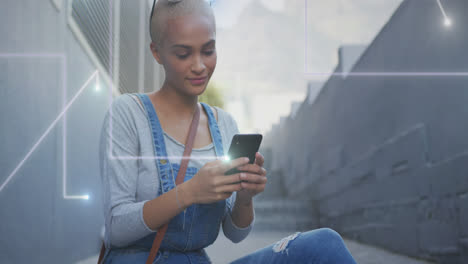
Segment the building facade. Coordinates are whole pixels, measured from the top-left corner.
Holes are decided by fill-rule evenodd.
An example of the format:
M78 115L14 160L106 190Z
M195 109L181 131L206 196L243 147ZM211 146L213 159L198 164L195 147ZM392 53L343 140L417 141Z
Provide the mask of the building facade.
M305 100L294 117L290 116L266 135L264 151L271 153L270 178L277 177L286 191L277 186L270 188L279 194L271 193L264 197L281 197L287 200L308 201L312 214L307 212L312 227L329 226L340 232L343 236L412 256L448 263L467 263L468 249L468 142L466 138L468 131L468 88L468 61L464 55L468 40L468 32L465 27L468 23L468 2L463 0L444 1L444 7L452 22L451 26L444 25L440 8L436 1L405 0L345 77L338 66L312 103Z

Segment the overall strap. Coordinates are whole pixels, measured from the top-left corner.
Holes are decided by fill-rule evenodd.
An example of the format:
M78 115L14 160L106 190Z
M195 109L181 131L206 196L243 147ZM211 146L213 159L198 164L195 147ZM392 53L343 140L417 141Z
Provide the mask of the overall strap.
M190 157L192 150L193 145L196 135L199 122L200 114L200 110L197 104L197 107L191 123L188 136L185 145L183 156L176 180L176 186L184 182L184 180ZM168 227L168 223L159 228L155 238L151 249L146 264L152 264L156 256L163 239Z
M153 142L154 150L156 156L155 158L156 166L158 171L160 188L159 189L159 194L163 194L167 189L162 178L163 176L163 172L171 166L168 156L164 139L164 133L157 114L149 97L147 94L136 94L140 99L147 113L148 120L150 124Z
M223 148L222 139L220 131L215 117L211 108L208 104L201 102L203 103L201 103L205 110L208 116L209 126L211 136L215 149L216 155L219 157L223 157L225 154Z
M159 168L166 166L169 162L167 156L166 146L164 142L163 131L158 117L151 101L147 94L136 94L142 102L147 112L148 118L151 126L155 149L155 153L157 156L157 164Z

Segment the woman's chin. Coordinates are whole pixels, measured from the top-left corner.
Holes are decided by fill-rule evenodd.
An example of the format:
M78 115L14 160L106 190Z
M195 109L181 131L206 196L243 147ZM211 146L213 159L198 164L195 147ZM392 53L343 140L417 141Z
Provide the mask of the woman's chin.
M189 94L195 96L199 96L204 92L206 88L206 84L202 85L189 85L187 90Z

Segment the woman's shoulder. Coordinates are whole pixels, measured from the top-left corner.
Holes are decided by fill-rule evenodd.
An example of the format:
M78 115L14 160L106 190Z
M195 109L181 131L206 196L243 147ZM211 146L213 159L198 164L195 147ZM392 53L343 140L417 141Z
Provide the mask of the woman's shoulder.
M136 100L138 100L135 94L129 93L124 93L112 99L112 103L111 106L115 108L129 108L134 107L137 105L135 104Z
M113 98L108 108L104 118L104 123L108 123L108 120L112 119L114 126L119 126L123 127L130 128L136 132L136 128L141 123L146 121L141 114L141 110L138 104L137 99L133 98L135 95L125 93L127 94L122 94Z
M108 115L111 110L112 110L112 114L129 116L139 110L138 100L134 94L125 93L118 96L112 99L112 101L108 110Z
M214 114L217 118L218 123L223 122L227 120L227 121L234 120L232 116L232 115L222 108L217 106L209 106Z
M232 115L232 114L221 108L216 106L213 106L213 107L216 111L218 114L218 123L220 126L224 126L225 129L229 131L232 130L237 130L237 125L236 121Z

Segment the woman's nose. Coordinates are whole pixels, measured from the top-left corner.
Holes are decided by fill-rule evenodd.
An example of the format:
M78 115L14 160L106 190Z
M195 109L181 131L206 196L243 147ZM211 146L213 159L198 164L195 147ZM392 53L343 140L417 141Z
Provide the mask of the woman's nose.
M195 56L193 61L191 70L196 73L200 74L204 71L206 67L203 60L200 56Z

